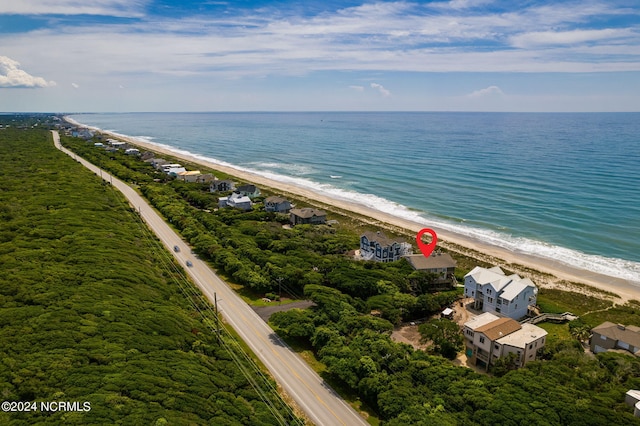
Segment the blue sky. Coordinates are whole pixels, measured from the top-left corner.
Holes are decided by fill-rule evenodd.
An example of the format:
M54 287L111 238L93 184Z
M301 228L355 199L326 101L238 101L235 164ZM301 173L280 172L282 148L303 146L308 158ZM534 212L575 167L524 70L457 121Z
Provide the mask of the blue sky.
M301 1L75 0L0 0L0 111L113 112L144 111L308 111L320 110L445 111L640 111L640 3L636 0L540 1L536 0L366 1Z

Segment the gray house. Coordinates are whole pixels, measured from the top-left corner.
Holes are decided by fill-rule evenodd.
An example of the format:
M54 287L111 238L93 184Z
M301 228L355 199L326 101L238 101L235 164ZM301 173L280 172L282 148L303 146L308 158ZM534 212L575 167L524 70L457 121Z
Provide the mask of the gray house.
M288 213L291 209L291 203L286 199L282 197L276 196L270 196L265 199L264 202L265 211L270 212L284 213Z
M450 254L438 251L432 253L429 257L419 254L405 256L406 259L415 270L435 274L438 276L436 282L440 284L447 284L451 285L455 284L455 275L456 261L452 258Z
M632 354L640 357L640 327L629 325L616 324L611 322L605 322L592 329L592 336L590 340L590 348L593 353L599 353L614 349L619 349L627 351Z
M236 191L252 199L256 197L260 196L261 193L259 188L252 184L246 184L240 186L236 188Z
M235 188L235 184L233 181L226 179L228 180L221 180L215 179L210 185L210 192L222 192L233 191Z
M310 208L302 208L300 209L292 209L290 212L290 221L292 225L305 224L322 224L326 223L326 212L318 209Z

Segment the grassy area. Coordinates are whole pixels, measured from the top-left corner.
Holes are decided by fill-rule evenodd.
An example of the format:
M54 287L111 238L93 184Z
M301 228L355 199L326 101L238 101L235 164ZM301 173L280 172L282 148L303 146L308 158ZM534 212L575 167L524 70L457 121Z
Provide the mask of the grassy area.
M573 339L569 331L568 323L559 324L547 322L543 322L536 325L548 332L547 341L547 345L553 346L557 343L561 341Z
M218 345L210 329L206 303L169 254L148 231L120 194L72 159L54 148L49 131L35 129L23 130L11 128L0 131L0 165L4 173L0 186L0 268L3 272L0 282L0 384L5 401L89 401L92 411L68 413L0 413L0 424L186 424L278 424L276 418L252 386L229 351ZM282 404L279 396L272 392L269 397L274 404ZM282 408L285 418L290 412Z
M571 291L566 291L555 289L541 288L538 295L537 300L539 306L542 312L551 313L560 313L569 312L581 316L588 312L602 310L614 306L612 301Z

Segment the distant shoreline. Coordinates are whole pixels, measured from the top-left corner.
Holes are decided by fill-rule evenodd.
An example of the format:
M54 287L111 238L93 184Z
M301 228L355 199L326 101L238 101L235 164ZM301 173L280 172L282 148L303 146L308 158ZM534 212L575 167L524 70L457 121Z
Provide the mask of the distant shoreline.
M624 302L632 299L640 300L640 284L620 278L613 277L569 266L555 261L532 255L514 252L464 235L432 227L438 235L440 245L449 250L477 258L477 254L486 255L503 262L495 262L499 265L531 278L540 287L563 287L563 281L585 284L601 290L617 294L621 300L615 302ZM414 233L426 226L422 224L401 218L352 202L336 199L309 189L271 179L242 170L212 162L163 147L153 143L96 128L97 131L113 138L124 140L132 145L180 159L231 175L241 180L264 186L362 216ZM90 128L68 117L63 117L68 123ZM574 287L569 287L565 290L582 291ZM518 265L524 266L524 272L518 270ZM464 251L468 248L472 253Z

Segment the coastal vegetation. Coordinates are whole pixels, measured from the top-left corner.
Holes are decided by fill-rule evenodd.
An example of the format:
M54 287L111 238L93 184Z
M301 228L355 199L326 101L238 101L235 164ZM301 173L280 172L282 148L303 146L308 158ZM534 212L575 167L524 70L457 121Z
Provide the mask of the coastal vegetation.
M285 229L286 217L262 211L259 206L248 212L229 209L216 210L216 199L205 186L169 181L156 176L154 170L139 165L136 171L149 177L129 175L128 180L138 182L140 190L194 248L231 282L243 286L259 298L268 292L313 300L315 307L305 310L295 309L274 314L270 321L274 328L296 347L311 352L314 358L322 363L323 376L357 397L387 425L456 424L603 424L639 424L624 402L624 392L640 386L640 360L623 354L608 353L591 356L585 353L581 344L570 332L562 333L546 347L543 359L516 371L500 365L491 375L483 375L466 368L454 366L448 359L392 341L390 334L395 325L401 322L430 316L457 299L460 293L455 291L430 293L427 286L419 290L409 285L412 270L405 260L387 264L355 261L344 255L356 247L358 234L351 228L306 225ZM578 299L574 296L550 292L540 298L551 309L588 315L616 309L609 303ZM116 173L119 167L103 159L118 161L119 153L107 153L82 140L64 137L62 142L80 155L101 157L92 161ZM638 323L638 308L629 305L621 310L632 323ZM436 331L423 326L426 338L439 339Z
M4 172L0 185L0 343L0 388L4 401L40 402L63 401L91 404L86 411L0 412L0 423L16 425L47 424L227 424L266 425L298 422L275 390L274 382L265 378L231 337L210 331L215 321L207 302L142 223L122 195L53 146L51 135L37 119L0 115L0 166Z

